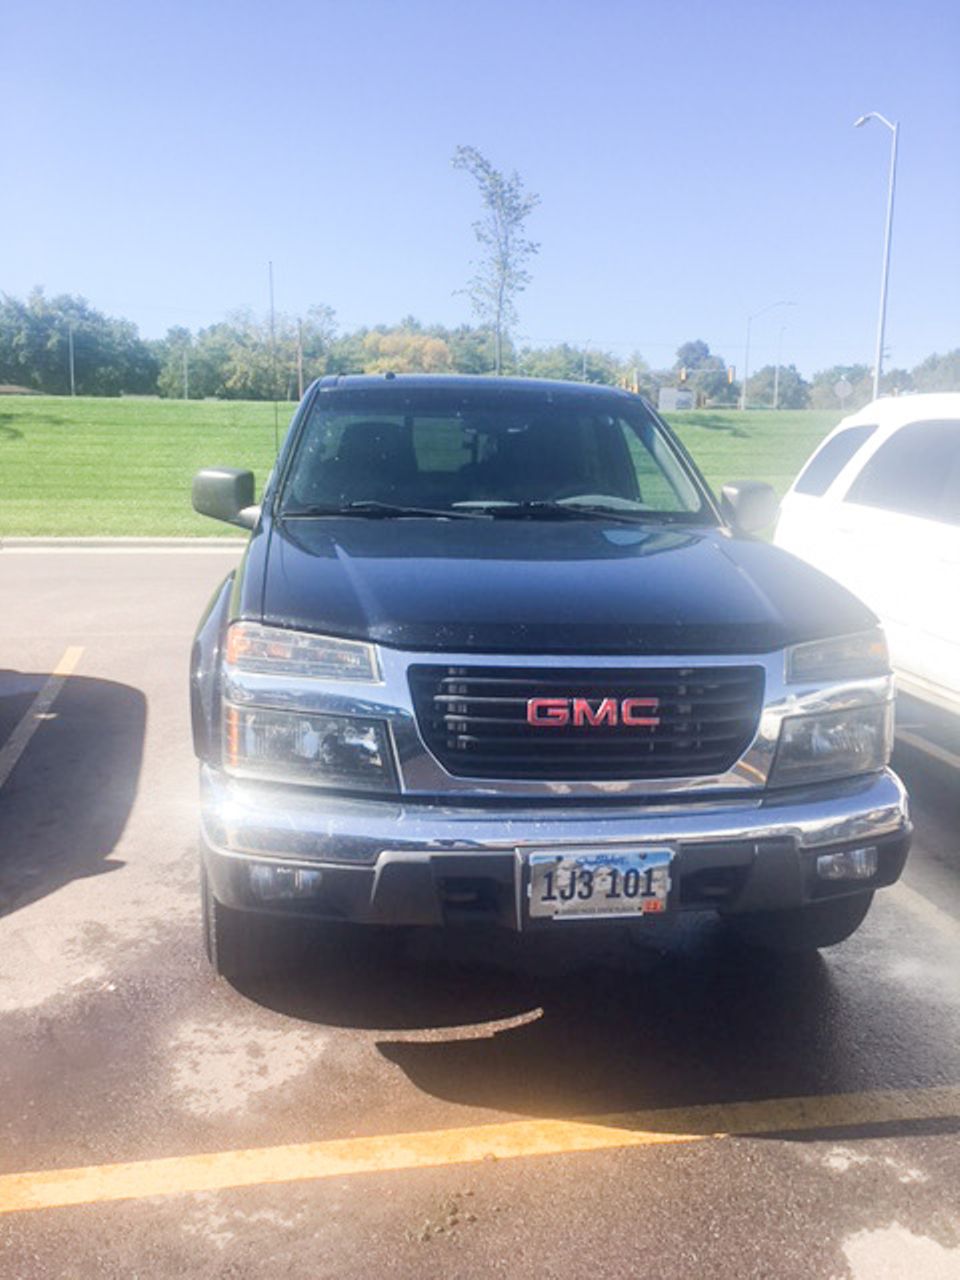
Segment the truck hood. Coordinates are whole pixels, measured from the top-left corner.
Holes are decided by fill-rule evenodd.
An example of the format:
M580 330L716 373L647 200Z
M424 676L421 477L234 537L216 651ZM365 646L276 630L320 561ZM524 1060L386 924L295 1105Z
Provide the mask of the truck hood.
M250 605L259 596L265 623L417 650L529 653L760 653L805 640L858 631L874 625L874 615L842 587L786 552L762 542L735 538L719 529L580 521L322 518L279 522L270 529L267 556L248 559L262 565L262 595L250 581L243 594Z

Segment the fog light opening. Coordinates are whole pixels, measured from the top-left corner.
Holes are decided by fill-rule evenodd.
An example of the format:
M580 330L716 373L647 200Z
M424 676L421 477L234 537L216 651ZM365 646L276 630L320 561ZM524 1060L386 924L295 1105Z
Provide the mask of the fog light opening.
M876 847L871 846L822 855L817 858L817 873L820 878L833 881L844 880L868 880L876 874L878 866L878 851Z
M249 881L252 894L262 901L291 900L309 898L319 890L322 880L322 872L318 870L279 866L275 867L264 864L254 864L249 867Z

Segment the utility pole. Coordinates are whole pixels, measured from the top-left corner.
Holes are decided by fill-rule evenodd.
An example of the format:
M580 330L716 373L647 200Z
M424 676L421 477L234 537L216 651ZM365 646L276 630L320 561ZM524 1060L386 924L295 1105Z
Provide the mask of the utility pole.
M277 374L274 281L273 263L271 259L268 263L270 357L272 392L274 412L275 453L279 454L279 410L277 398Z
M68 348L69 370L70 390L71 396L76 396L75 364L74 347L74 327L72 321L68 328Z
M749 365L749 358L751 334L751 328L754 315L749 315L747 320L745 350L744 369L739 408L741 412L746 410L747 404L747 384Z
M780 327L778 339L777 356L775 370L773 400L773 410L779 409L779 391L780 373L782 354L782 341L786 326L785 325Z
M182 353L182 368L183 400L189 400L189 364L188 349L184 347Z
M303 366L303 323L301 318L297 319L297 367L298 389L298 400L302 400L304 391Z

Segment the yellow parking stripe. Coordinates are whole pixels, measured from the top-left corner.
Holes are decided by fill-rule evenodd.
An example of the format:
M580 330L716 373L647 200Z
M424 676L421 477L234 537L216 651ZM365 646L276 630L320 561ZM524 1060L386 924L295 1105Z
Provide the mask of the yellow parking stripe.
M66 677L73 673L83 653L83 646L72 646L67 648L52 672L53 677Z
M960 1117L960 1086L805 1097L631 1113L573 1120L527 1120L441 1130L354 1138L67 1169L19 1173L0 1177L0 1213L147 1197L470 1163L490 1159L505 1159L690 1142L740 1135L857 1127Z
M887 891L891 900L903 906L915 916L925 927L932 928L954 941L960 937L960 921L928 898L901 880Z
M67 648L49 677L33 700L10 736L0 749L0 789L4 785L37 729L43 721L61 690L67 678L75 669L83 653L83 647L73 646Z

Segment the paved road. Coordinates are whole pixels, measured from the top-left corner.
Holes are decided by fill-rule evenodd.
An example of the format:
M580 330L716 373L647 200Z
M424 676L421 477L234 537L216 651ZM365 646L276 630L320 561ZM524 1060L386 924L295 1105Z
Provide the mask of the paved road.
M213 978L199 952L194 853L196 778L189 747L185 673L193 621L237 552L203 551L0 551L0 836L0 1210L0 1257L2 1277L215 1276L599 1276L954 1277L960 1274L960 805L956 777L912 754L900 762L914 792L919 837L904 884L880 896L863 930L844 947L807 962L751 961L708 919L637 943L547 940L534 951L484 937L315 940L297 971L239 991ZM56 693L25 742L22 716L43 688Z

